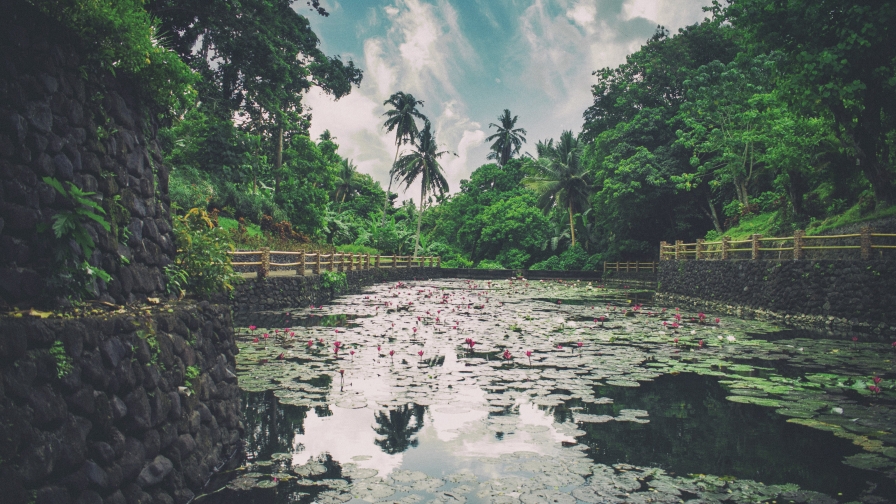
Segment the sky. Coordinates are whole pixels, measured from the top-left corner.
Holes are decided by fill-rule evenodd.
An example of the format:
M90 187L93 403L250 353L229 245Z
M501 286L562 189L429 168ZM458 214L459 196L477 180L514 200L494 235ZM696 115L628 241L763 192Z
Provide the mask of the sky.
M534 153L537 141L559 137L563 130L581 131L583 111L591 104L592 71L624 63L626 55L638 50L661 24L673 33L706 17L702 9L710 0L322 0L330 15L324 18L309 11L304 1L294 3L296 10L308 17L325 53L352 61L365 72L361 85L337 102L314 88L304 99L312 114L311 135L315 140L326 129L335 137L341 155L353 160L360 170L388 187L388 173L395 155L395 137L383 129L385 102L391 94L401 90L425 102L420 110L431 120L440 149L451 152L440 160L452 193L458 191L460 182L488 160L489 144L485 139L497 130L488 124L497 122L505 107L519 118L516 125L528 131L522 151ZM400 200L413 199L419 203L419 185L408 188L392 186Z

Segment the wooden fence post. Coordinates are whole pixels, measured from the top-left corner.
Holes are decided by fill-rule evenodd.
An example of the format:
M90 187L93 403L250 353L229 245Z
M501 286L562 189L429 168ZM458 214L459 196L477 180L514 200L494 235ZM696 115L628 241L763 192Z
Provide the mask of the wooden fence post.
M260 264L257 271L257 278L261 279L267 277L269 272L270 262L270 248L262 247L260 250L261 253Z
M331 253L330 256L330 260L328 264L327 270L331 272L334 270L336 255L335 253Z
M316 260L314 265L313 266L313 274L318 275L320 275L321 269L321 254L319 250L316 255Z
M354 261L354 257L353 253L350 252L349 255L349 260L347 270L349 271L353 271Z
M441 258L442 257L438 256L437 261L437 268L441 268Z
M660 244L660 256L659 254L660 261L666 260L666 252L667 242L665 241L661 241Z
M413 263L413 260L414 256L410 256L410 254L407 259L407 268L411 268Z
M794 260L801 260L804 258L803 243L804 239L805 231L801 230L794 231L793 244L793 256Z
M651 264L652 264L652 268L651 272L654 273L656 273L657 266L658 266L657 262L653 261Z
M392 262L391 266L393 269L397 268L398 257L400 256L393 255L392 258Z
M861 260L870 260L871 256L871 250L872 242L871 238L872 229L868 226L863 226L860 231Z
M751 239L751 256L752 260L758 260L760 257L760 240L763 235L759 234L752 234Z
M722 243L721 245L722 249L721 251L722 255L722 259L725 260L729 259L729 253L731 237L729 236L724 236L722 239Z
M380 267L380 254L377 254L375 257L375 268L379 269Z
M305 276L306 259L305 255L305 251L304 250L300 252L299 259L299 265L297 269L297 274L301 276Z
M701 260L705 259L705 239L697 239L696 246L696 260Z
M683 246L682 247L683 241L681 240L676 240L675 242L675 246L674 259L677 260L681 260L683 254L681 254Z

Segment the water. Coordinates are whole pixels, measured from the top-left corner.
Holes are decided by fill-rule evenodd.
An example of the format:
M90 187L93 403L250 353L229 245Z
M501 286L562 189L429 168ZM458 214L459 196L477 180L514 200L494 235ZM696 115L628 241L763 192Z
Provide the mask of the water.
M238 362L247 428L245 457L239 468L221 476L197 502L346 502L353 499L396 502L678 502L694 498L712 501L722 496L731 501L896 502L893 391L888 377L894 375L892 355L882 344L777 337L781 329L759 322L724 319L719 323L695 320L697 316L654 307L632 310L631 293L601 289L587 283L435 281L381 286L322 308L289 310L289 320L274 319L282 331L264 342L251 343L261 329L241 331ZM873 376L881 376L882 394L867 390ZM326 323L302 325L312 313ZM600 315L609 319L603 325L592 323Z

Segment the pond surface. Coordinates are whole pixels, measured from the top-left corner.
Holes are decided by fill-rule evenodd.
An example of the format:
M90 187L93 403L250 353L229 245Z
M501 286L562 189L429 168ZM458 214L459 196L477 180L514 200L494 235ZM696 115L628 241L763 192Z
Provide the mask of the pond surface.
M896 403L894 351L888 343L817 338L758 322L650 306L650 292L608 289L591 282L555 282L436 280L380 285L360 295L342 297L331 305L249 315L239 333L238 369L245 410L246 456L240 468L223 475L219 486L194 502L259 503L425 502L588 503L657 502L896 502Z

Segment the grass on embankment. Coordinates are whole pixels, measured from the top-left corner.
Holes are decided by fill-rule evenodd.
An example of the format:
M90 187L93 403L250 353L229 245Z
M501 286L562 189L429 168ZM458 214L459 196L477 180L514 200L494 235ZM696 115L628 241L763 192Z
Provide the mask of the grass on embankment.
M818 235L839 228L853 224L873 221L889 217L896 216L896 206L893 206L862 215L859 203L841 214L835 215L822 220L813 220L805 229L807 235ZM749 215L741 218L738 224L725 232L724 236L729 236L734 240L741 240L750 238L752 234L760 234L766 237L781 235L777 231L778 211L770 212ZM712 231L707 234L706 241L714 241L719 239L717 232Z

